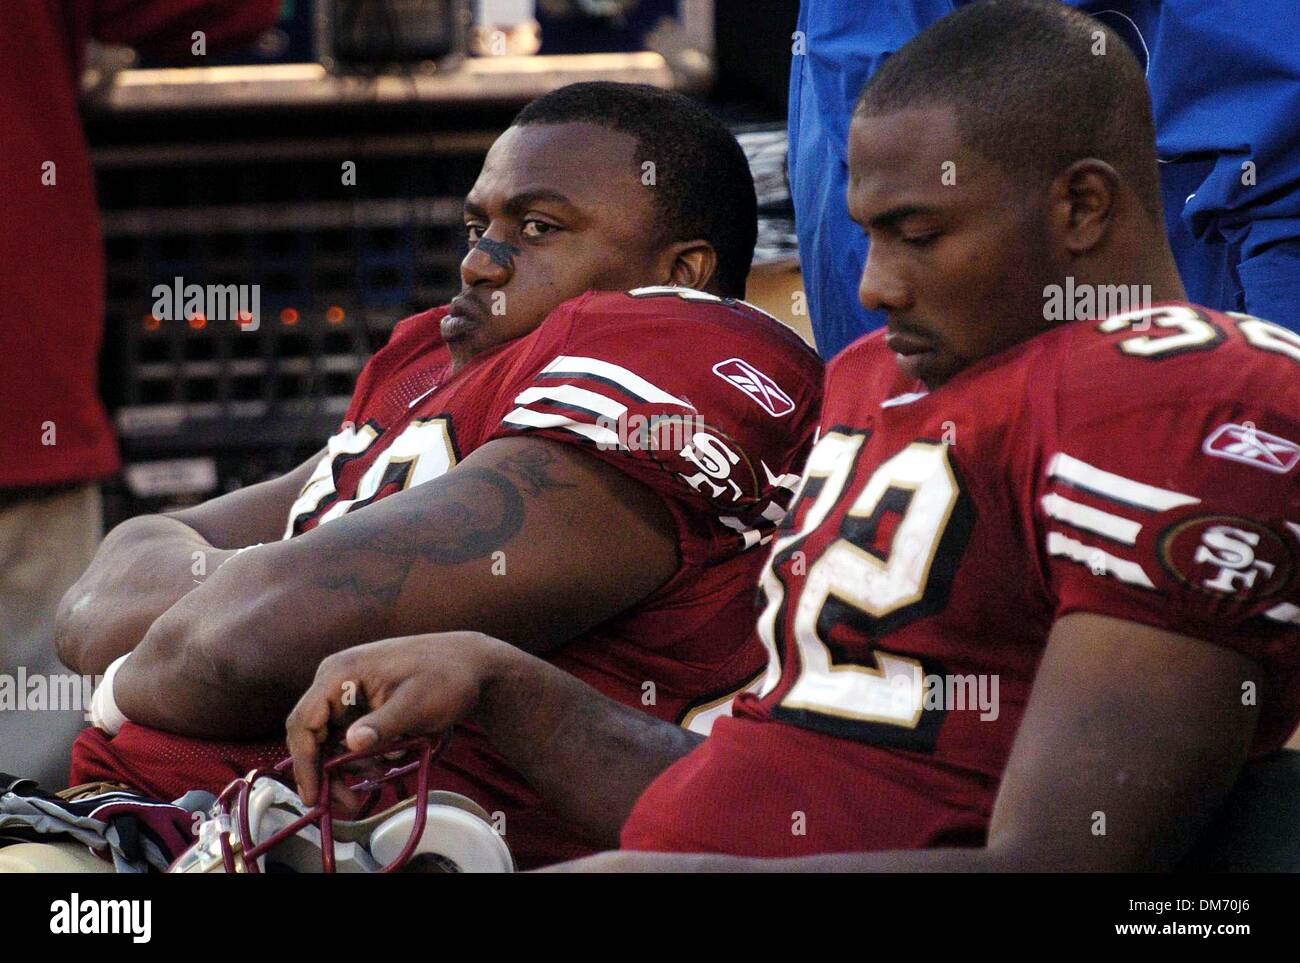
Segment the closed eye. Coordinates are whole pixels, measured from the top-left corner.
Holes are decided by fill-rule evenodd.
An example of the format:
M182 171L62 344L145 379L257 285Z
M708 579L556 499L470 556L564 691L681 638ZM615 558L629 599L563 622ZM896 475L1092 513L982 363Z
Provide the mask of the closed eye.
M933 244L941 235L938 231L915 235L901 235L901 240L906 244L912 247L919 248L924 248Z
M924 248L928 247L941 237L943 232L939 230L916 232L909 234L896 229L890 230L877 228L873 229L864 229L862 233L869 243L881 243L893 240L898 240L913 248Z

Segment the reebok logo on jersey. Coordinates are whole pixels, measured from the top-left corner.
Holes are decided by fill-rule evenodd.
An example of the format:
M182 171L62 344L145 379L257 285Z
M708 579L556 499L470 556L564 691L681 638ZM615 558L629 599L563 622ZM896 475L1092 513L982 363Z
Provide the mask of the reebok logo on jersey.
M1254 466L1275 473L1284 474L1300 463L1300 445L1281 437L1258 430L1248 422L1244 425L1229 423L1219 426L1208 436L1203 444L1203 452L1209 455Z
M796 406L793 400L769 377L740 358L732 358L714 365L713 371L721 378L739 389L749 396L774 417L781 417L793 411Z

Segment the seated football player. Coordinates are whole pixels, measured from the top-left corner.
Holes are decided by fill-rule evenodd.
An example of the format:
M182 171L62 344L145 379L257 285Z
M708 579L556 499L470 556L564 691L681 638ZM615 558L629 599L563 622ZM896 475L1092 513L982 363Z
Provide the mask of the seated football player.
M71 781L114 780L166 800L193 788L217 791L233 777L286 756L282 722L325 655L361 642L428 630L475 629L510 640L642 712L703 730L761 670L764 655L748 630L761 551L788 504L814 429L820 394L821 361L790 329L741 301L756 235L755 195L745 156L728 129L688 98L646 87L600 83L566 87L529 104L493 146L463 208L469 249L461 266L462 290L449 304L407 318L362 372L345 421L324 450L287 475L175 513L129 520L113 531L62 606L60 651L68 666L85 673L111 672L95 698L100 728L85 729L74 747ZM589 850L550 813L536 812L532 790L473 733L463 733L444 758L437 788L460 791L496 815L521 865Z
M475 634L385 640L328 658L287 724L297 777L308 799L315 793L316 741L341 722L353 748L472 719L556 809L617 851L577 865L596 869L1143 870L1174 867L1191 849L1248 761L1279 750L1300 718L1300 338L1275 322L1188 305L1162 228L1151 109L1141 69L1117 36L1063 4L1013 0L967 7L927 29L886 62L864 89L850 129L848 208L872 241L859 288L863 304L888 312L888 329L857 341L829 366L819 439L760 578L763 601L756 628L771 660L758 690L742 696L706 739L625 708L523 651ZM1153 303L1113 313L1087 306L1087 293L1118 285L1144 285ZM347 707L339 695L345 679L366 697Z

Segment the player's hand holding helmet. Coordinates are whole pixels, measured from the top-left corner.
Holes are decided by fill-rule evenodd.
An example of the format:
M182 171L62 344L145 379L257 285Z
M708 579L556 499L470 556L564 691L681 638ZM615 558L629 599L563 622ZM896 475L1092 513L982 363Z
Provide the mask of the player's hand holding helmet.
M286 723L291 756L271 770L259 770L229 784L200 828L200 839L171 867L173 872L271 872L513 871L513 859L486 811L457 793L429 791L430 772L452 726L469 715L506 644L478 633L459 632L391 639L353 648L327 658ZM416 794L376 815L369 813L386 789L415 776ZM345 751L322 762L323 750L344 726ZM335 819L341 810L357 818ZM362 782L344 782L361 774Z
M319 767L318 782L325 789L321 802L309 805L293 790L289 758L269 770L256 770L226 787L199 828L199 840L174 862L169 872L261 873L266 872L510 872L515 868L509 850L491 824L490 816L469 798L453 792L429 791L430 771L447 738L436 740L418 738L379 747L378 751L345 752L330 759ZM382 770L378 776L353 783L350 792L363 795L355 819L335 819L329 787L359 769ZM415 794L372 816L370 812L388 788L413 775L416 780ZM379 762L395 755L414 759L396 767Z
M316 804L321 788L320 749L342 729L342 740L349 751L372 761L383 743L405 738L438 734L466 719L477 703L484 684L509 645L477 632L450 632L388 639L348 649L330 656L320 663L314 681L287 718L286 731L298 791L306 805ZM353 806L356 801L331 783L337 801Z

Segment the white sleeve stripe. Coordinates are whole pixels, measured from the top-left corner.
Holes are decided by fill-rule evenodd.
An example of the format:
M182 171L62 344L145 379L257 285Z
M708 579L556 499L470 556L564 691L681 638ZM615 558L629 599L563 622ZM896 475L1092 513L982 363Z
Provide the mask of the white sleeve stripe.
M531 387L521 392L514 400L516 405L524 406L539 401L549 401L562 404L567 407L590 412L595 417L604 417L616 421L627 414L627 407L600 393L569 384L558 384L553 386L545 386Z
M1154 511L1162 511L1181 506L1199 503L1200 499L1135 481L1103 470L1074 458L1063 452L1057 452L1048 465L1048 477L1059 479L1073 486L1119 502Z
M605 427L574 421L566 416L557 414L545 414L524 408L516 408L502 419L502 424L521 429L556 429L565 430L583 437L606 449L621 449L617 433Z
M929 392L910 392L893 397L880 403L882 409L911 403L927 396Z
M1268 618L1276 621L1300 625L1300 607L1290 603L1282 603L1264 612L1264 615Z
M792 492L796 490L801 480L801 475L794 473L790 473L778 475L774 474L766 462L761 460L761 466L766 477L767 484L777 487L784 488Z
M1111 575L1124 582L1152 589L1156 588L1139 564L1115 557L1098 549L1088 546L1059 532L1051 531L1047 537L1047 550L1049 555L1063 557L1090 567L1095 573Z
M1086 530L1127 545L1134 545L1142 527L1139 523L1065 498L1052 492L1041 499L1042 508L1048 516L1080 529Z
M670 404L693 410L694 406L664 391L625 368L599 359L574 356L557 356L540 372L549 377L591 376L608 382L620 388L638 400L654 403Z
M746 525L739 519L733 516L719 516L718 520L727 527L741 535L743 542L742 550L747 549L759 543L762 537L762 531Z

